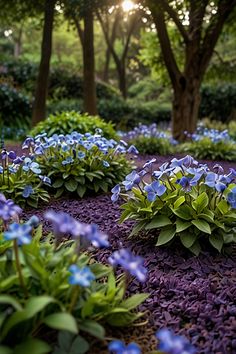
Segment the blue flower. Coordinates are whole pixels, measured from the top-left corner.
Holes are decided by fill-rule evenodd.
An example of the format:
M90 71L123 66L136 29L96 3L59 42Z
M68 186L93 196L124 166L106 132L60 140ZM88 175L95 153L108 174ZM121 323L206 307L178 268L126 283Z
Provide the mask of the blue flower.
M171 161L170 167L180 167L180 168L184 166L188 168L193 165L198 165L198 163L197 161L193 159L194 158L188 155L187 154L184 158L180 159L179 160L175 158L171 160Z
M147 193L147 199L151 202L155 201L158 195L159 197L161 196L165 193L166 189L166 187L157 180L158 181L153 181L150 185L146 185L144 188L144 189Z
M231 206L231 208L236 209L236 187L235 187L230 191L232 192L229 192L227 196L227 200Z
M141 354L141 350L139 346L135 343L133 342L129 344L126 346L122 341L118 340L114 340L109 344L108 348L110 352L110 353L119 354Z
M161 179L163 177L169 176L171 172L176 168L174 167L169 167L170 164L167 162L165 163L160 166L158 171L154 171L152 175L156 178L159 179Z
M5 232L4 233L4 238L7 242L8 241L16 239L18 244L18 245L29 244L30 244L32 238L31 235L32 229L30 225L28 224L24 224L12 223L11 225L10 223L9 230Z
M4 170L2 166L0 166L0 174L2 174Z
M86 237L91 242L94 247L101 248L107 247L110 245L108 239L108 235L103 233L99 231L98 227L96 224L86 225L86 224L81 227L81 231L80 234Z
M78 154L78 158L83 159L85 157L85 153L81 151L79 151Z
M217 191L222 193L226 188L226 186L222 181L221 183L219 175L216 174L212 172L209 172L206 176L205 180L205 184L212 188L215 188Z
M73 158L70 156L69 156L64 160L62 161L62 165L66 165L70 164L74 162Z
M45 218L50 221L52 222L53 227L53 231L56 237L60 238L64 236L65 235L71 235L75 237L79 236L81 232L81 224L79 223L72 217L68 214L63 212L55 212L52 210L45 213Z
M147 274L147 270L144 266L144 261L142 257L136 256L132 254L129 250L125 249L121 249L117 251L116 251L110 256L108 260L111 265L114 266L120 265L122 267L132 275L137 278L140 282L144 282L146 279Z
M24 198L28 198L34 191L31 185L26 185L24 188L23 192L22 193L22 194Z
M78 285L82 287L89 287L92 281L95 280L95 275L91 272L90 268L86 266L82 268L80 268L76 265L74 264L69 267L69 271L73 274L69 277L69 283L72 285Z
M120 192L121 189L119 184L117 184L111 191L113 194L111 198L112 202L116 202L118 200Z
M184 336L180 336L176 335L171 331L167 329L160 329L156 334L157 339L160 341L159 347L158 348L161 352L165 352L167 354L194 354L196 353L196 349L189 342Z
M107 161L103 160L102 162L104 167L109 167L110 165Z
M127 152L130 154L139 154L139 152L135 146L133 145L132 145L128 148Z
M33 147L34 145L34 139L31 137L27 137L29 138L26 138L22 145L22 149L28 149L29 147Z
M125 186L125 190L128 191L132 189L134 185L138 185L139 184L141 179L139 175L135 172L137 171L133 171L128 175L126 177L124 182L123 180L122 184Z
M34 215L33 216L29 217L31 218L25 223L31 226L33 228L37 228L39 224L39 220L40 221L38 217Z
M152 164L157 161L156 160L154 157L153 159L149 160L143 165L143 169L147 168L151 168Z
M30 170L34 173L36 174L40 174L41 173L41 169L39 168L39 164L35 162L34 161L33 163L31 159L27 157L24 161L23 170L27 172Z
M44 184L51 185L51 179L49 177L41 175L39 175L40 180L41 180Z
M5 221L9 221L12 217L19 216L19 215L22 211L22 210L19 206L15 205L13 201L11 199L7 200L3 194L0 194L0 218L4 220Z

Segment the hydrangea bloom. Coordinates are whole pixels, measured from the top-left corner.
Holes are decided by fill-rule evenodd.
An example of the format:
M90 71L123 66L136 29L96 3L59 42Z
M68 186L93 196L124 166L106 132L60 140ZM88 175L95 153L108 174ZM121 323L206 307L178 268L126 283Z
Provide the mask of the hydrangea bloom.
M10 220L12 217L17 216L22 212L22 210L19 206L15 205L13 201L11 199L7 200L3 194L0 194L0 218L4 220L5 222Z
M167 329L161 329L161 330L157 332L156 336L160 342L159 346L159 350L166 353L167 354L195 354L196 350L189 342L184 336L178 336L176 335L171 331Z
M109 344L108 348L110 352L110 353L117 354L141 354L141 350L139 346L135 343L133 342L129 344L126 346L122 341L118 340L114 340Z
M16 239L18 244L19 245L28 244L31 242L32 236L31 238L31 233L32 229L30 225L26 223L27 224L23 224L14 223L10 224L8 231L4 232L4 239L7 240L7 241Z
M114 266L120 265L122 267L132 275L137 278L140 282L144 282L146 279L147 274L147 270L144 266L144 261L142 257L136 256L132 254L129 250L125 249L121 249L117 251L116 251L110 256L108 260L111 265Z
M82 268L80 268L76 265L74 264L69 267L69 271L71 272L71 276L69 278L69 283L72 285L78 285L82 287L86 287L90 286L91 283L94 279L95 281L95 275L91 272L90 268L86 266Z

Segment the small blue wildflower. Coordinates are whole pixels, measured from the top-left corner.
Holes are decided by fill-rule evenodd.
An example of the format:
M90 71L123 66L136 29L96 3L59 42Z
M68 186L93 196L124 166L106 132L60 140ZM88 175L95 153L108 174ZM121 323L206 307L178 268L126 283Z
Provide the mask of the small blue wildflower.
M23 143L22 145L22 149L28 149L29 147L33 147L34 145L34 139L31 137L27 137Z
M26 157L24 161L23 170L27 172L30 171L31 171L36 174L40 174L41 173L41 169L39 168L39 164L35 162L33 162L30 158Z
M175 335L171 330L165 329L160 329L156 334L157 339L161 342L160 343L158 349L159 350L167 354L194 354L196 353L196 349L189 342L184 336Z
M110 165L107 161L103 160L102 163L104 167L109 167Z
M71 235L74 237L80 236L81 232L81 224L79 223L72 217L68 214L63 212L55 212L53 210L46 212L44 216L48 220L52 222L53 230L55 236L59 238L63 237L65 235Z
M141 179L139 175L135 172L137 171L133 171L128 175L126 177L124 182L123 180L122 184L125 186L125 190L128 191L132 189L134 185L138 185L139 184Z
M10 199L7 200L3 194L0 194L0 219L2 219L5 221L9 221L12 217L19 216L19 215L22 211L22 210L19 206L15 205L13 201Z
M0 166L0 174L2 174L4 170L2 166Z
M227 196L227 200L231 206L231 208L236 209L236 187L235 187L230 191L232 192L229 192Z
M95 275L91 272L90 268L86 266L82 268L80 268L76 265L74 264L69 267L69 271L73 274L69 277L69 283L72 285L78 285L82 287L89 287L92 281L95 280Z
M51 179L49 177L41 175L39 175L40 180L41 180L44 184L51 185Z
M69 156L64 160L62 161L62 165L66 165L70 164L74 162L73 158L70 156Z
M100 232L98 226L95 224L88 225L84 224L86 225L81 225L81 230L80 234L84 236L91 242L94 247L101 248L109 247L108 235L104 233Z
M109 344L108 348L110 352L110 353L117 354L141 354L141 350L139 346L135 343L133 342L129 344L126 346L122 341L118 340L114 340Z
M226 185L220 181L219 175L215 174L217 173L210 172L208 173L207 174L205 180L205 184L211 188L215 188L218 192L222 192L226 189Z
M113 193L111 198L112 202L116 202L118 200L120 192L121 189L119 184L118 184L110 191Z
M23 224L14 223L10 224L8 231L4 232L4 238L7 242L8 241L16 239L18 244L19 245L28 244L30 243L32 238L31 235L32 229L30 225L28 224Z
M143 169L147 168L151 168L152 164L157 161L156 160L154 157L153 159L149 160L143 165Z
M78 158L83 159L85 157L85 153L81 151L79 151L78 154Z
M159 197L161 196L165 193L166 189L166 187L157 180L158 181L153 181L150 185L146 185L144 188L144 189L147 193L147 199L151 202L155 201L158 195Z
M39 218L35 215L31 216L30 219L25 223L29 225L33 228L37 228L39 224L40 221Z
M140 282L144 282L146 279L147 274L147 270L144 266L144 261L142 257L136 256L132 254L129 250L125 249L121 249L117 251L116 251L110 256L108 260L111 265L114 266L120 265L122 267L132 275L137 278Z
M128 148L127 152L130 154L139 154L139 152L135 146L133 145L132 145Z
M23 193L22 191L22 195L24 198L28 198L34 191L31 185L26 185L24 188Z

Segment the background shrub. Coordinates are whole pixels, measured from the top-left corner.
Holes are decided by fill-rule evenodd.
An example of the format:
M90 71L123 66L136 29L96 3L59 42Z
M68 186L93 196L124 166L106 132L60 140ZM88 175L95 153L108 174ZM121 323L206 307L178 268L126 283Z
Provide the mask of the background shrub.
M45 131L49 137L55 134L69 134L73 132L73 131L77 131L82 134L90 132L91 133L95 133L97 129L101 129L104 137L109 138L115 138L116 134L112 124L109 121L108 123L99 117L90 116L87 114L81 114L74 111L69 112L64 112L49 116L46 120L41 122L31 131L30 135L35 136Z
M171 145L170 139L165 138L151 137L140 136L130 140L129 143L135 145L135 146L141 154L154 154L165 155L172 154L174 150L174 147L172 143Z

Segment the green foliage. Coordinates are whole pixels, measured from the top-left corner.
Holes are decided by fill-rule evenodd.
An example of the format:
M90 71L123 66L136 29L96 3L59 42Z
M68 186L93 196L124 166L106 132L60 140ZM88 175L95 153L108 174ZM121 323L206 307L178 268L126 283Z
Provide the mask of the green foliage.
M163 87L159 86L157 80L151 79L149 77L145 77L144 79L139 81L130 87L128 91L129 97L129 98L133 98L138 100L139 101L149 101L157 99L162 92L163 91Z
M74 111L69 112L64 112L49 116L46 120L39 123L30 133L30 135L35 136L45 131L49 137L55 134L69 134L75 131L83 134L86 133L95 133L97 129L101 129L105 138L115 138L116 134L112 124L109 121L108 123L99 117L90 116L87 114L81 114Z
M89 255L83 254L78 255L78 244L74 241L66 241L60 244L56 243L52 234L42 237L42 225L33 231L33 238L29 245L16 246L15 241L4 241L2 232L0 235L0 345L1 353L8 353L20 354L31 353L40 354L52 352L50 334L59 330L58 346L54 353L75 353L75 347L78 346L76 353L85 353L89 346L88 342L80 336L88 334L102 340L106 334L102 324L107 323L112 326L126 326L130 325L141 317L143 313L137 313L135 309L148 295L140 294L138 299L135 295L124 300L125 292L125 277L121 276L116 279L111 268L93 261ZM88 266L96 279L87 287L71 285L69 281L70 272L68 270L72 263L81 268ZM50 345L41 339L44 338L50 341ZM18 247L19 256L15 252L15 247ZM20 281L20 271L23 276Z
M179 152L187 153L199 159L219 160L232 161L236 161L236 144L231 141L225 141L213 142L210 138L206 137L198 141L194 141L180 145L179 146Z
M228 202L227 199L228 194L236 185L227 183L225 188L219 193L213 183L211 187L206 184L207 180L211 179L209 170L204 167L198 167L194 164L194 169L189 168L191 159L189 156L181 160L174 159L172 163L163 165L161 171L149 171L151 176L152 184L148 185L149 178L145 174L145 181L142 176L138 187L134 184L130 193L122 189L121 196L126 202L121 207L123 210L120 221L123 222L130 219L135 220L136 223L130 236L139 235L142 231L142 237L146 236L147 240L151 235L156 237L156 246L167 245L177 239L186 248L196 255L200 253L202 247L207 248L208 244L212 246L220 253L225 244L236 243L236 218L234 210ZM155 188L155 183L164 186L164 190L158 192L159 198L155 193L153 194L146 189ZM216 176L216 181L220 180L220 176ZM196 182L193 181L195 176Z
M172 143L171 145L170 139L164 138L155 137L137 136L136 138L129 140L129 143L135 145L135 146L141 154L148 154L153 155L151 154L165 155L172 154L174 150L174 147Z

